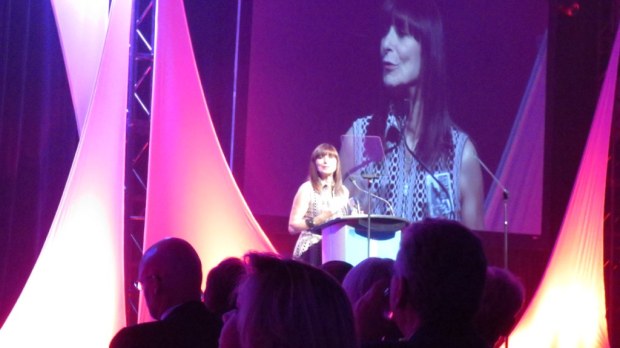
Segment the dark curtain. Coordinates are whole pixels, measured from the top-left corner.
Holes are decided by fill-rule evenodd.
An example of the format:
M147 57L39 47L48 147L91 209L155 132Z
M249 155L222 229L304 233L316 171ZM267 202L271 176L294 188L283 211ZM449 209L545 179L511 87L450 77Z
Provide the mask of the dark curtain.
M61 50L50 1L46 0L1 0L0 5L0 233L0 325L4 323L20 293L32 269L44 242L60 200L77 145L78 138L74 114ZM40 296L46 296L43 288Z

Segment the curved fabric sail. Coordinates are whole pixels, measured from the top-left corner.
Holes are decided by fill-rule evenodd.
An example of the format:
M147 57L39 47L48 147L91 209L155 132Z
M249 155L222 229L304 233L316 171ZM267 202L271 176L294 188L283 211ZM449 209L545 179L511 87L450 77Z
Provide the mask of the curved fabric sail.
M17 302L0 332L0 347L107 347L111 338L124 324L123 248L125 120L127 89L129 36L132 1L115 0L112 5L109 29L101 62L100 72L89 112L66 186L54 220L38 260Z
M242 255L250 250L265 251L274 251L273 247L250 212L230 172L217 139L202 90L192 48L182 0L158 0L156 10L155 50L153 78L152 111L144 245L145 249L165 237L179 237L188 241L197 249L202 261L204 274L225 257ZM141 305L140 312L140 321L148 320L147 310Z
M100 63L108 22L109 0L51 0L53 8L63 53L75 114L78 134L82 133L84 121L94 88Z
M606 316L603 259L604 261L604 213L605 191L611 123L614 105L620 47L620 38L617 33L611 56L587 143L561 229L543 279L533 299L509 340L509 348L552 347L609 347Z

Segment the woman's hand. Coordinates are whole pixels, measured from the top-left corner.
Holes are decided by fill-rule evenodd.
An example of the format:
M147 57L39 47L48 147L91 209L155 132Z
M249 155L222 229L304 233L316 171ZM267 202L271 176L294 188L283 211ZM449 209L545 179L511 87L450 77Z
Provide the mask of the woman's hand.
M318 215L314 218L314 225L320 225L332 219L336 214L337 213L332 211L326 210L324 210Z

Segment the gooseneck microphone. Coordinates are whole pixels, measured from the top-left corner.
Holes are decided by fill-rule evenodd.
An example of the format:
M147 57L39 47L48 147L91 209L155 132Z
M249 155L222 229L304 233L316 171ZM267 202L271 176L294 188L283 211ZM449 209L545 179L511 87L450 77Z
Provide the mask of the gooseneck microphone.
M475 156L476 159L484 170L492 179L502 190L503 198L504 200L508 200L509 196L509 192L507 189L501 182L486 165L479 157Z
M360 187L354 177L350 176L352 177L348 177L348 180L359 190L372 197L377 199L386 204L387 207L392 216L395 216L395 214L393 206L389 201L364 189ZM369 178L367 178L363 176L363 178L367 179ZM368 215L371 212L367 212Z
M478 162L485 171L492 179L502 190L503 206L503 211L504 245L504 268L508 270L508 206L509 192L499 179L493 173L480 158L476 156Z

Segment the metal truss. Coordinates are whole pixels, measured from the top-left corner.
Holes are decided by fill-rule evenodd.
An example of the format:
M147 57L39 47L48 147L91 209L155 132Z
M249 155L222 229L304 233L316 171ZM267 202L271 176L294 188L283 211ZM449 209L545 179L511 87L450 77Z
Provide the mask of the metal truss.
M136 323L138 311L139 293L134 287L134 282L138 276L138 267L142 252L147 181L150 125L152 89L152 80L154 48L155 0L134 0L133 21L132 26L128 84L127 125L125 186L125 234L124 239L126 306L126 319L128 325Z
M620 299L618 296L620 293L620 91L617 84L610 140L606 192L605 217L604 230L605 228L605 247L604 266L606 285L606 295L608 330L610 338L610 345L613 347L620 347Z
M616 86L610 139L606 190L606 197L604 221L604 270L605 274L607 319L610 347L620 347L620 214L620 89L617 81ZM603 61L604 58L609 57L619 22L619 7L616 1L602 1L600 22L607 24L600 32L598 58L601 71L605 71L607 60ZM602 51L606 46L609 51Z

